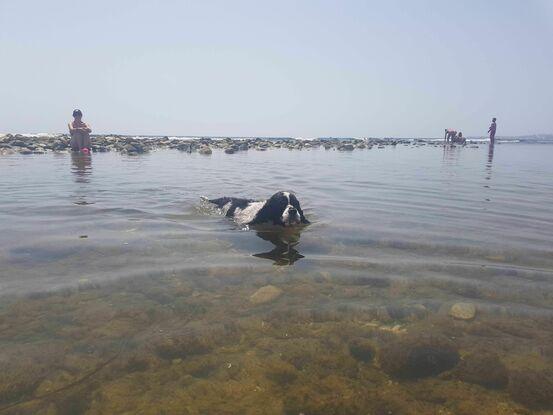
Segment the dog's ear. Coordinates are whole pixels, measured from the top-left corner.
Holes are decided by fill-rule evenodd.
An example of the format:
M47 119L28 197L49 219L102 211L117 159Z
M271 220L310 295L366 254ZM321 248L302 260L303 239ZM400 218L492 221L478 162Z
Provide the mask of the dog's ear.
M268 199L256 215L255 219L250 223L252 224L271 223L275 225L279 225L284 226L282 219L282 214L287 204L287 200L281 192L274 194L270 199Z
M301 208L299 201L293 193L291 193L290 196L290 201L291 205L295 207L300 215L300 220L302 224L310 224L310 222L305 218L303 210Z
M271 223L275 225L279 225L283 226L284 224L281 219L282 213L278 211L277 207L275 205L268 202L265 202L264 206L258 211L254 218L254 219L249 223L253 225L267 223Z

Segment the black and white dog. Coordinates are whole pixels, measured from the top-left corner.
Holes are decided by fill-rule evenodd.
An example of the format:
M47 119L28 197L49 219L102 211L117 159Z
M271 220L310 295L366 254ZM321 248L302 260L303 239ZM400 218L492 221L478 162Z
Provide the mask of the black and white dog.
M264 224L273 225L277 225L285 227L306 224L310 223L305 217L298 200L294 194L290 192L281 191L276 193L267 200L263 201L228 197L224 197L216 199L204 199L214 204L224 211L227 217L233 217L238 224L243 225L259 225Z

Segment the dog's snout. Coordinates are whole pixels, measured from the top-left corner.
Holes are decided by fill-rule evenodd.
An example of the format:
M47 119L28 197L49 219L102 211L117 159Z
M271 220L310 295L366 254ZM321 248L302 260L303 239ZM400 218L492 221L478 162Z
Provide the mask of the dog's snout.
M297 211L297 209L295 207L291 206L290 206L288 210L289 213L296 213Z

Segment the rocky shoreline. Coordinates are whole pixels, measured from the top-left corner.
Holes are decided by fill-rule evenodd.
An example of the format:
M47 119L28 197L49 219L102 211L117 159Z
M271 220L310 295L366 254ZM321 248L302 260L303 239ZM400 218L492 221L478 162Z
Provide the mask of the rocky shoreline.
M137 155L158 149L174 149L185 152L196 152L207 155L211 154L213 150L218 149L230 154L241 151L252 150L263 151L274 148L280 148L292 150L300 150L321 147L328 150L351 151L361 149L381 148L400 145L413 146L422 146L426 145L441 146L441 142L429 139L378 139L374 138L352 139L334 139L320 138L308 140L301 139L233 138L180 138L158 137L136 137L116 135L91 135L92 143L91 151L96 152L118 152L130 155ZM65 152L70 151L70 137L66 134L51 136L11 134L0 136L0 155L9 154L42 154L52 152Z

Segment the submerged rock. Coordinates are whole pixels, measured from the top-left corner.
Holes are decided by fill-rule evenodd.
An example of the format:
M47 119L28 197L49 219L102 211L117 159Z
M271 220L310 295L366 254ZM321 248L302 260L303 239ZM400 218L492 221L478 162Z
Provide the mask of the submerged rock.
M553 409L553 371L538 371L528 370L526 371L517 371L512 373L509 380L508 391L512 398L516 401L532 409Z
M458 364L460 357L456 348L451 342L444 338L429 337L429 338L407 337L392 342L383 346L379 354L379 362L382 369L388 374L398 378L413 379L426 377L436 375L453 368Z
M453 305L449 311L449 315L456 319L465 320L471 320L475 318L476 313L476 309L474 304L470 303L464 303L460 302Z
M254 304L261 304L270 302L274 300L280 296L283 291L279 288L272 285L269 285L259 288L255 293L250 296L250 301Z
M470 383L478 384L485 387L493 389L498 389L506 387L508 382L508 373L505 366L496 354L484 352L485 353L474 353L466 356L459 365L456 371L458 378L462 381Z
M351 355L356 359L366 363L372 361L376 353L376 350L373 344L368 339L358 338L360 339L355 339L349 343L349 350Z

